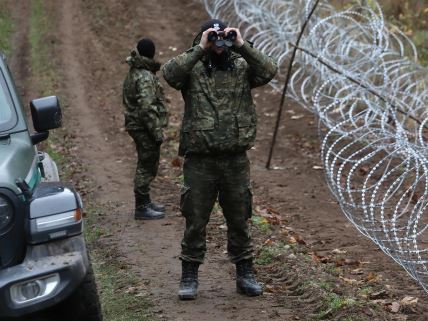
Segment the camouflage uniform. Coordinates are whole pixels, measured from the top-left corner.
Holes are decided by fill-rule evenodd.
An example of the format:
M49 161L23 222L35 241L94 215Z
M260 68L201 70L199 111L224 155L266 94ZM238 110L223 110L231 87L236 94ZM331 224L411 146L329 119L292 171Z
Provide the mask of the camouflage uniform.
M163 136L162 132L163 128L167 126L167 114L163 89L158 77L154 74L160 69L160 65L153 60L139 55L137 51L133 50L130 57L128 57L127 62L130 66L129 72L124 82L123 91L123 102L125 109L125 125L126 129L135 142L138 155L138 162L134 182L134 189L137 205L141 203L143 198L149 194L150 188L150 183L156 178L159 163L160 151Z
M241 47L235 48L230 58L235 66L230 70L213 69L209 75L204 65L205 51L198 45L168 62L163 69L164 78L173 87L181 91L185 102L184 116L180 136L179 154L185 157L183 170L184 182L181 200L181 210L186 219L186 229L182 243L181 260L202 263L206 249L206 226L217 196L228 225L228 253L233 263L252 257L251 237L246 220L251 216L252 211L251 207L252 199L250 184L249 162L245 152L253 146L256 135L256 127L257 117L251 93L251 89L268 83L276 75L277 67L274 60L252 47L248 42Z

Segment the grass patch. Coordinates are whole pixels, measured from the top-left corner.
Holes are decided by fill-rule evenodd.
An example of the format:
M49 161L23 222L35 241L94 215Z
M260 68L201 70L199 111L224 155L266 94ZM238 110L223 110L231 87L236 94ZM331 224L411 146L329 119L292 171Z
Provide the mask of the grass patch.
M322 320L335 313L339 310L347 307L351 307L355 306L360 305L359 301L353 298L339 295L333 292L328 292L325 298L323 303L323 307L317 316L317 319Z
M31 0L31 7L30 26L29 35L29 40L31 48L30 61L33 73L33 77L37 77L37 81L35 83L36 88L40 94L44 96L53 95L54 93L56 81L55 70L52 61L52 55L49 51L45 40L50 30L54 30L54 27L50 18L46 13L47 11L45 7L46 3L42 0Z
M261 216L256 215L252 215L251 220L252 225L264 233L268 233L271 229L271 227L269 221L265 218Z
M264 245L261 249L259 254L255 260L256 264L263 265L267 265L271 263L280 256L284 254L290 247L289 245L285 245L281 242L280 242L269 245Z
M153 321L157 319L151 314L147 312L151 306L145 298L139 287L141 283L139 279L124 263L117 260L117 254L113 248L110 248L100 242L100 237L109 233L108 226L104 225L100 226L99 222L102 218L104 210L90 204L86 206L86 221L85 238L89 247L96 277L105 320L112 321Z
M13 27L13 23L10 15L8 11L9 10L0 10L0 52L2 52L6 54L6 55L10 54L11 48L11 36ZM0 8L6 8L8 4L8 0L0 0Z
M86 198L85 202L89 204L85 209L85 238L91 255L93 267L96 277L105 321L153 321L157 319L148 313L149 304L146 299L141 297L139 286L140 281L125 263L119 261L115 248L100 243L99 239L109 231L106 225L100 226L99 221L101 215L104 211L90 204ZM45 96L55 94L60 77L57 73L53 53L47 45L46 39L55 28L52 18L45 13L52 12L48 7L49 3L43 0L32 0L30 21L29 40L31 48L30 61L33 73L31 82L39 94ZM61 169L60 176L62 180L69 181L72 177L72 170L69 164L73 164L73 156L67 152L70 142L65 139L66 132L63 128L51 133L49 140L42 145L43 149L51 156Z

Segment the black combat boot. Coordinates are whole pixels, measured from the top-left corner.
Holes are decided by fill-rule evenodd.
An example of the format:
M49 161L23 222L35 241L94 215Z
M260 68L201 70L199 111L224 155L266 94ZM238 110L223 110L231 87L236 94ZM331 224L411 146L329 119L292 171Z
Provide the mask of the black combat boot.
M182 261L182 275L178 292L180 300L192 300L196 299L197 295L198 281L198 273L199 263L193 262Z
M165 212L166 210L165 205L157 203L150 202L150 205L149 205L154 211L161 212Z
M165 212L158 211L154 210L151 206L150 197L147 193L142 195L136 195L135 198L136 202L135 209L135 213L134 218L137 220L150 220L161 219L165 217Z
M143 196L143 200L144 204L149 204L149 207L153 210L157 212L165 212L166 210L165 206L163 204L153 203L151 199L150 194L144 194Z
M258 296L262 294L263 290L261 286L257 281L253 272L252 259L245 259L247 260L242 260L236 263L236 277L237 293L244 294L248 296Z

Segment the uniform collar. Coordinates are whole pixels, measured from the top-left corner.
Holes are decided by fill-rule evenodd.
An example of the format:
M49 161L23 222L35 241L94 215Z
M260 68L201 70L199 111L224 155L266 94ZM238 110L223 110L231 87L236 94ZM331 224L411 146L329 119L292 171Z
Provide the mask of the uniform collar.
M132 49L129 57L127 57L126 61L130 67L135 68L148 70L154 73L155 73L160 70L160 63L159 63L152 59L139 55L138 51L136 49Z

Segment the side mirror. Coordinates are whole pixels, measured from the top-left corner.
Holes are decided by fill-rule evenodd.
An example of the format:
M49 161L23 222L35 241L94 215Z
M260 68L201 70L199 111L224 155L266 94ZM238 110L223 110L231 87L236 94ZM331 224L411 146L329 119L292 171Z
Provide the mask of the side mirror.
M40 98L31 101L30 106L33 121L34 129L38 132L31 136L34 145L48 138L48 131L54 129L58 128L62 126L62 115L60 107L58 98L55 96L50 96L48 97Z

